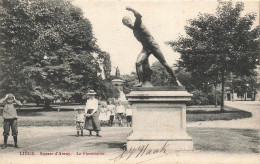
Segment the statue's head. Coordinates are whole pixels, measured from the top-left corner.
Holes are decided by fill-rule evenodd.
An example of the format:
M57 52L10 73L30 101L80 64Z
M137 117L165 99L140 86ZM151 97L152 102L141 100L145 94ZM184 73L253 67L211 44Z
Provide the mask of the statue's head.
M133 24L130 18L131 17L126 16L122 18L122 23L126 26L130 28L134 27L133 26Z

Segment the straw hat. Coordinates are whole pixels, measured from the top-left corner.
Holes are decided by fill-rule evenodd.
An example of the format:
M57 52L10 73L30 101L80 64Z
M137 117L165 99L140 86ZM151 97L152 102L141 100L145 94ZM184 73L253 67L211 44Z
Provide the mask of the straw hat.
M96 95L97 93L93 90L88 90L90 91L86 94L89 95Z

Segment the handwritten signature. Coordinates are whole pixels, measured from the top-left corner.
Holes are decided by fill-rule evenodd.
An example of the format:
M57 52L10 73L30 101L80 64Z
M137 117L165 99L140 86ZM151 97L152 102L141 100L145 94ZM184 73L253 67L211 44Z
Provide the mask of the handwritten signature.
M120 160L125 158L125 160L127 160L131 158L132 156L132 158L136 158L140 157L145 156L156 154L162 153L163 154L168 154L166 153L167 151L167 147L169 146L168 141L163 145L163 147L159 149L151 149L149 148L149 144L140 146L137 148L132 148L132 147L128 150L124 150L120 155L112 159L109 160L114 160L112 161L116 162Z

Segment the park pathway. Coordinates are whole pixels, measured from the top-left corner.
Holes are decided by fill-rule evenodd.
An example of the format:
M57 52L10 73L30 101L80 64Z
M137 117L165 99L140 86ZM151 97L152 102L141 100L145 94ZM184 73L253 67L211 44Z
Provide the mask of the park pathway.
M203 121L187 123L187 127L203 127L222 128L229 128L248 129L260 129L260 102L258 101L233 101L235 102L229 101L225 101L225 106L227 106L239 109L250 112L252 113L252 117L248 118L241 119L235 120L228 120L208 121Z

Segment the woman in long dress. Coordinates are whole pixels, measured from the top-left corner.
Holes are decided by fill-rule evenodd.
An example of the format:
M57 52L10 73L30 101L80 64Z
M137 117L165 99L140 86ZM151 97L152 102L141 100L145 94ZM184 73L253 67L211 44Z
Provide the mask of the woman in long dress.
M87 101L85 109L85 114L86 118L85 123L85 127L88 131L89 129L89 136L92 136L92 131L94 131L96 132L96 136L101 137L99 134L100 129L101 130L100 126L100 122L98 116L99 118L100 109L99 111L98 101L99 100L95 99L96 92L94 90L90 90L87 94L89 95L89 99Z

